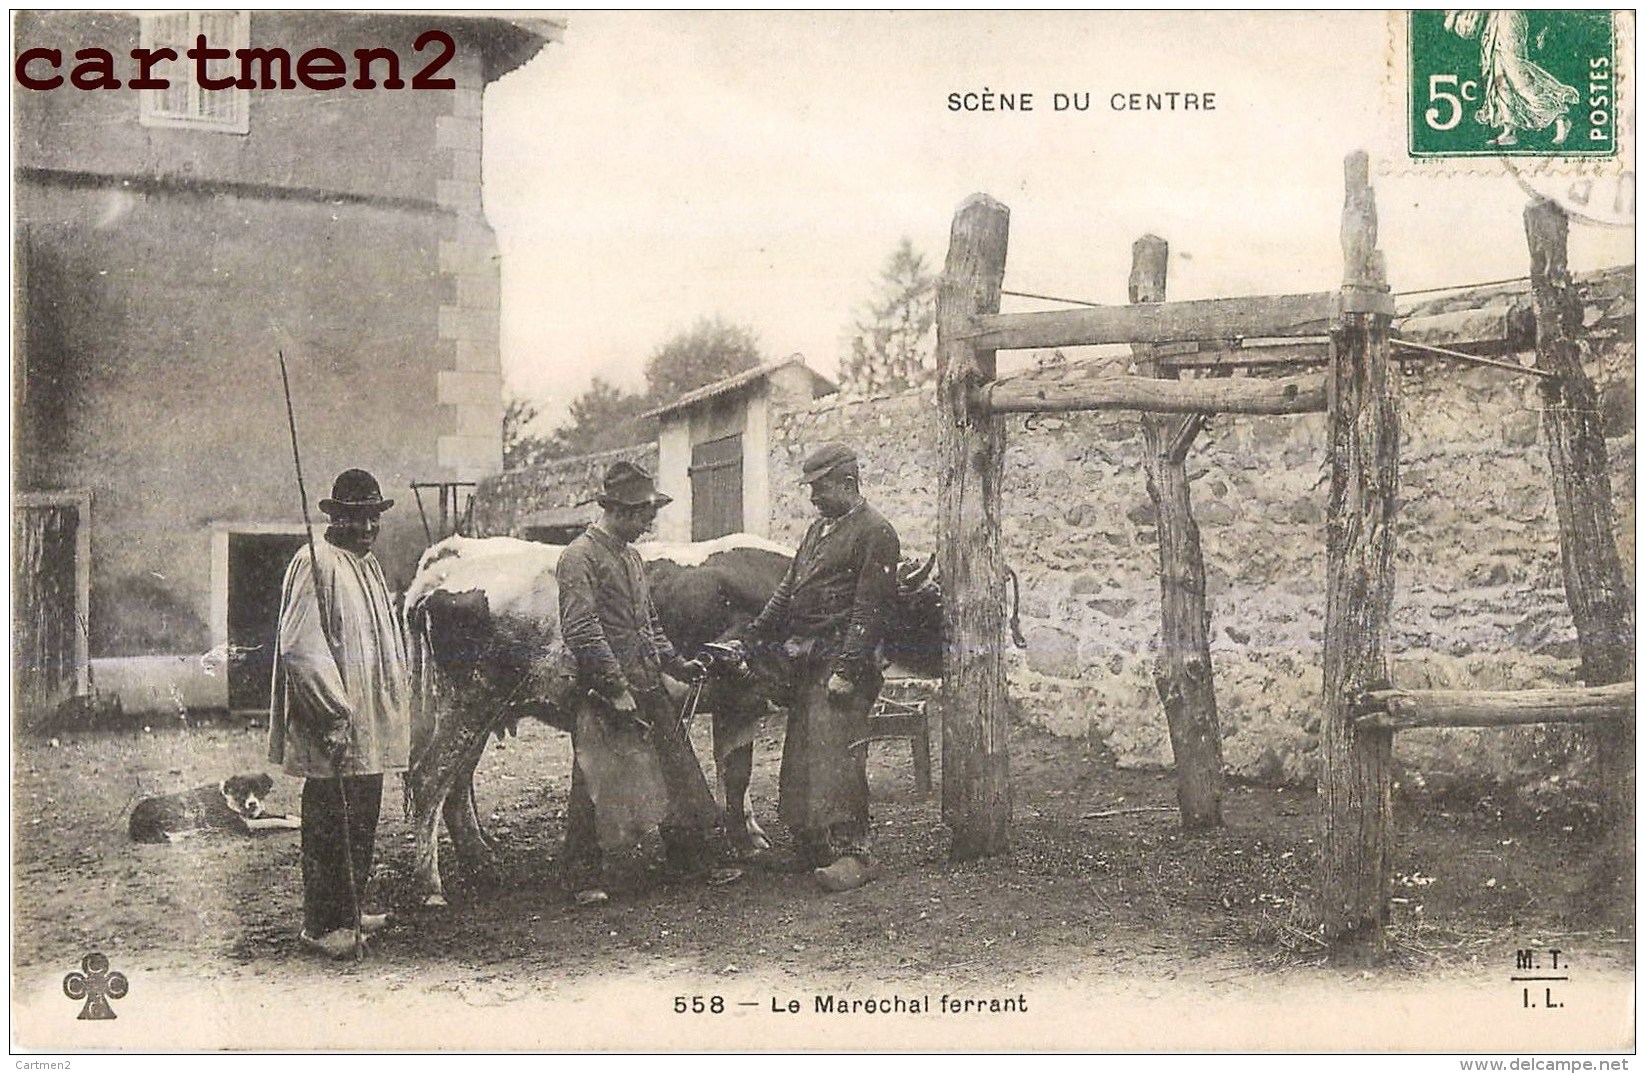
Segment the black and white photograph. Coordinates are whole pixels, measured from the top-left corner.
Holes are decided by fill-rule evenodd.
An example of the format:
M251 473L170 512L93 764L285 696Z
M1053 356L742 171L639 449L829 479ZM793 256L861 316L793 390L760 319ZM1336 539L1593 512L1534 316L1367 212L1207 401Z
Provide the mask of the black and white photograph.
M1093 1053L1138 1066L1165 1055L1447 1056L1463 1063L1582 1056L1586 1071L1623 1070L1636 1049L1635 13L1631 11L12 10L9 1045L23 1071L94 1053Z

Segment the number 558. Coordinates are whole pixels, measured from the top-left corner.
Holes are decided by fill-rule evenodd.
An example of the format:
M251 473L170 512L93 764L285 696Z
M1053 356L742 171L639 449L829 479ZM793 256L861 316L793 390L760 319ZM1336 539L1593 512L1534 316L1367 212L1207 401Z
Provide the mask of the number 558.
M675 996L673 1002L674 1013L723 1013L725 1009L725 1002L722 996Z
M1464 109L1463 102L1476 102L1479 98L1479 84L1473 80L1459 82L1459 76L1454 74L1435 74L1428 77L1428 96L1429 106L1424 113L1424 121L1434 131L1445 131L1453 129L1460 123ZM1448 109L1442 117L1441 105ZM1455 92L1445 89L1446 85L1452 87Z

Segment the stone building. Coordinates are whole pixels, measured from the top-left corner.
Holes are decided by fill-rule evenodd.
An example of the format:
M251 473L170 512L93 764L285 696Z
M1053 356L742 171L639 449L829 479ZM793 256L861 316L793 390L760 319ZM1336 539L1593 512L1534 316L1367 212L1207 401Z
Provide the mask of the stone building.
M16 50L58 50L72 68L77 51L106 50L119 88L28 88L14 79L14 485L14 530L56 580L35 588L19 568L19 685L37 703L85 685L84 659L232 655L224 674L186 675L180 703L266 707L268 636L282 567L303 538L276 350L288 360L311 505L327 494L332 475L349 465L369 467L400 506L386 516L379 551L393 583L404 584L425 541L411 484L473 481L500 469L499 274L494 236L481 208L482 93L561 34L559 21L407 12L190 12L143 14L60 10L16 15ZM302 72L311 49L332 50L348 71L343 87L323 90L232 58L206 64L207 78L237 80L230 88L204 89L187 61L157 68L168 89L133 89L132 49L175 46L179 55L201 34L211 47L280 51ZM440 52L454 88L390 89L390 52L407 84ZM374 88L358 88L357 50L374 51ZM123 671L111 662L97 684L112 689ZM29 70L51 74L40 53Z

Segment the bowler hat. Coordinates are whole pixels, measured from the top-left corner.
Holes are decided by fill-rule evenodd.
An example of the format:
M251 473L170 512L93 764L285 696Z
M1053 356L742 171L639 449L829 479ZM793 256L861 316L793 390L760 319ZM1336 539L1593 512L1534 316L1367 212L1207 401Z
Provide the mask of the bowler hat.
M856 453L849 447L841 443L829 443L821 446L814 451L804 460L801 483L808 484L835 473L848 473L854 476L858 474L858 459Z
M329 516L354 510L373 510L379 513L393 507L395 500L383 498L378 481L371 473L363 469L351 468L340 473L334 481L331 497L320 500L319 508Z
M662 507L672 502L672 497L657 491L652 475L634 463L620 460L611 466L605 474L603 491L595 500L603 507L630 507L647 506Z

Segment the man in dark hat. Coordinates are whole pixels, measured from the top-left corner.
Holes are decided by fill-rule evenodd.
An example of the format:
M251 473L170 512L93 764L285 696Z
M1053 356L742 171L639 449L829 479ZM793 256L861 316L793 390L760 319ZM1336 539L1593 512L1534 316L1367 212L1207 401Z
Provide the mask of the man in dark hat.
M810 498L820 517L807 529L783 582L743 633L759 652L777 654L786 666L793 691L780 771L779 816L798 837L801 860L812 867L818 883L829 891L852 890L874 878L869 855L869 820L866 763L867 718L883 684L877 653L895 597L900 546L897 532L861 495L856 452L841 443L821 446L804 460L801 482L811 486Z
M677 710L665 695L664 674L687 681L702 677L703 665L680 657L660 628L640 556L630 545L649 529L671 497L657 491L651 475L632 463L618 462L608 469L598 502L603 515L561 553L557 569L562 636L576 663L580 688L586 692L573 737L575 759L567 821L566 856L568 877L580 904L600 904L608 899L599 881L604 849L627 844L652 823L659 825L670 869L681 874L707 874L711 882L726 883L741 875L737 869L711 869L715 855L724 850L721 811L710 791Z
M404 644L381 566L371 550L380 528L379 517L395 501L383 498L378 481L366 470L348 469L337 476L330 496L319 503L330 522L321 541L312 540L292 558L284 578L272 688L269 757L289 774L303 777L301 854L304 917L301 941L309 948L338 959L355 951L357 935L373 934L388 922L385 914L360 914L359 898L370 875L384 773L404 770L408 764L411 692Z

